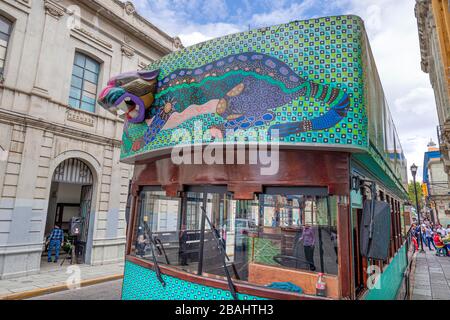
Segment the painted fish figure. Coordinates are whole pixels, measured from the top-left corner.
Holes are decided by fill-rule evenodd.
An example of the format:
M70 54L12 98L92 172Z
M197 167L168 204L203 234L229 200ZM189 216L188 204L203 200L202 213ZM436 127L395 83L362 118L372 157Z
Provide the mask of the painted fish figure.
M139 148L154 141L162 129L175 127L188 119L193 118L204 113L213 113L223 118L223 125L217 127L224 133L228 130L246 129L271 124L275 118L274 110L302 97L315 99L325 103L329 110L322 116L304 121L278 124L270 127L269 134L274 130L278 130L279 136L283 137L302 132L321 130L333 127L346 117L350 104L350 98L344 90L313 82L302 78L297 74L285 63L268 55L252 52L228 56L216 61L194 69L179 69L171 73L157 82L153 103L151 107L147 107L145 103L136 101L137 95L132 95L131 104L144 105L145 113L144 118L140 112L137 117L129 121L135 123L150 119L148 130L145 134ZM110 89L103 99L110 108L123 100L122 96ZM152 75L153 79L160 71L151 71L146 76ZM200 107L209 105L213 108Z

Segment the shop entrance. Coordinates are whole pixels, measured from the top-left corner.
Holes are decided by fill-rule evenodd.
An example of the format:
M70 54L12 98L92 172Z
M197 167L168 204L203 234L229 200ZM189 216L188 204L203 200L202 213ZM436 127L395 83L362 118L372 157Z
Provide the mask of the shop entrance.
M64 161L56 168L52 179L45 231L46 238L51 232L55 225L60 226L64 232L64 244L60 251L60 260L74 256L69 253L75 249L75 253L76 263L86 263L86 253L89 231L89 225L91 206L93 191L93 175L87 164L78 159L72 158ZM70 231L72 218L80 218L81 224L81 229L78 235L72 235ZM46 244L43 253L41 267L47 266L47 260L48 244Z

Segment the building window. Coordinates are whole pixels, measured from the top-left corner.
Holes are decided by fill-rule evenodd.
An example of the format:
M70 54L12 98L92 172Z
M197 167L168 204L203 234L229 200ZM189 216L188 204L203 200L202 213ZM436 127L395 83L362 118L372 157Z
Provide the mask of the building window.
M12 27L12 23L8 20L0 16L0 77L3 77L7 49L10 36Z
M70 91L69 104L71 107L91 112L95 112L96 99L100 68L100 64L91 58L80 53L76 53L75 56Z

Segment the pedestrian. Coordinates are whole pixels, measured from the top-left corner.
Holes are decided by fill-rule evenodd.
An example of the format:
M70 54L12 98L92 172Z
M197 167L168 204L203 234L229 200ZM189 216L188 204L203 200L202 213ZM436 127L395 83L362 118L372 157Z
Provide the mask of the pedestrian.
M145 236L144 228L141 226L139 226L138 230L138 234L136 246L136 254L139 256L144 257L145 255L145 251L147 243L146 234Z
M272 217L272 227L275 228L277 227L277 222L275 218L276 217Z
M420 244L421 240L422 241L420 232L421 228L420 225L416 225L418 226L415 226L415 229L414 234L416 238L418 244Z
M181 262L181 266L188 266L188 247L187 240L188 242L187 226L183 223L180 230L179 239L179 254Z
M442 254L443 256L447 256L448 254L448 250L445 244L444 244L440 235L437 231L434 235L433 240L437 251L436 255L439 256Z
M48 254L48 263L52 262L52 252L54 248L55 250L55 258L54 263L58 262L61 245L63 243L64 237L64 233L62 229L61 229L59 225L55 225L48 238L49 243Z
M422 241L424 246L427 246L427 238L426 234L427 228L426 230L425 225L422 225L421 230Z
M426 242L428 246L430 251L435 251L431 248L431 244L433 245L434 249L437 249L433 240L433 232L430 226L425 229L425 234Z
M418 243L416 237L411 237L414 248L414 252L417 251L418 251L419 247L418 248Z
M305 257L308 262L310 266L310 271L315 271L316 269L314 262L315 237L315 235L314 231L311 227L310 225L305 225L302 236L301 235L300 241L304 240L303 241Z
M442 227L443 226L439 224L437 227L437 231L440 235L440 236L444 238L444 236L445 238L447 234L447 230Z
M446 230L447 234L450 234L450 224L448 224Z

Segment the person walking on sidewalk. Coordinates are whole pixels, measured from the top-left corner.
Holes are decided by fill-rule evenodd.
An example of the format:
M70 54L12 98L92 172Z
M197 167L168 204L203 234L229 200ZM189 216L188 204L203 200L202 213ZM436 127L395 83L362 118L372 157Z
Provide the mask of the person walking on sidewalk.
M55 249L55 258L54 263L57 263L59 258L60 248L62 243L64 239L64 233L62 229L57 225L56 224L48 238L50 242L48 250L48 262L52 262L52 252L54 247Z
M414 225L414 235L416 238L418 244L420 244L420 243L422 240L420 236L420 229L421 229L420 225Z
M422 237L421 241L423 242L423 246L427 246L427 238L426 233L427 227L426 229L425 224L422 224L421 229L421 239ZM420 234L419 235L420 237Z
M430 251L434 251L431 247L432 244L435 250L437 249L433 240L433 232L431 228L432 227L426 227L425 230L425 235L428 247Z

